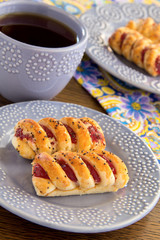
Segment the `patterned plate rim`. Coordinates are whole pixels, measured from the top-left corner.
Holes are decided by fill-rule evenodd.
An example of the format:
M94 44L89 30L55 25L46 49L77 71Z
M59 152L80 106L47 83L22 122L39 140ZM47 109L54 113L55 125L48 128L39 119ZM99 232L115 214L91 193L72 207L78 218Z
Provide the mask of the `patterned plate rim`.
M158 201L160 196L160 186L157 191L153 197L151 202L150 203L140 214L133 216L128 219L126 219L122 222L117 223L110 226L107 224L98 227L86 226L83 225L75 226L72 224L67 225L64 223L58 224L54 224L48 221L48 222L36 216L33 215L35 214L30 214L9 204L1 197L0 196L0 200L1 206L18 216L37 224L47 227L59 230L71 232L84 233L92 233L105 232L119 229L130 225L138 221L148 214L154 207ZM29 111L31 106L35 104L39 104L39 105L43 104L48 106L48 105L60 107L67 106L69 110L71 108L69 107L74 107L77 111L79 107L81 111L82 110L84 109L89 116L91 115L95 116L96 114L99 116L104 117L107 121L111 120L111 122L115 123L115 126L119 126L127 133L132 134L136 137L135 138L140 140L141 144L145 146L148 151L153 157L155 164L158 169L158 179L157 179L159 182L160 176L159 165L157 160L152 152L148 146L137 136L129 129L125 127L122 123L120 123L116 120L111 118L105 114L89 108L79 105L76 104L53 101L54 102L48 101L41 101L37 100L39 101L33 101L17 103L14 103L6 106L0 107L0 114L2 111L6 111L9 109L14 108L14 105L15 106L27 109ZM34 198L34 201L38 201L36 196L31 196L31 198ZM0 143L2 142L0 139ZM0 190L1 192L1 188L0 186Z
M102 61L90 51L90 48L94 47L94 44L90 44L88 40L88 44L86 50L87 55L98 65L108 72L114 76L127 83L132 85L133 86L149 92L154 93L159 95L160 93L160 89L159 85L160 77L153 77L144 73L145 71L139 68L135 65L132 63L128 61L123 58L124 63L120 60L119 60L115 55L114 58L119 66L125 67L126 70L130 69L130 66L129 68L128 64L130 64L132 69L133 69L133 72L135 72L143 77L143 75L147 84L140 82L134 81L129 78L128 79L128 75L125 77L118 73L116 69L110 68L112 67L106 64ZM114 3L102 4L94 7L90 9L84 13L80 16L80 20L86 25L83 21L83 17L89 15L93 13L97 8L102 7L102 8L110 5L115 6L113 5L117 6L119 5L120 7L126 5L130 5L134 6L139 5L147 8L148 6L152 7L153 6L160 9L160 7L153 3L153 4L137 3L121 2L117 2L119 3ZM101 47L104 47L104 45L100 46L101 45L97 46L101 49ZM94 17L98 16L95 13L94 12ZM107 50L109 54L109 52L106 47L106 52ZM128 63L127 64L127 66L125 63L124 62ZM89 37L90 39L90 35L89 33ZM141 71L143 72L139 72L139 70ZM152 82L152 86L151 84Z

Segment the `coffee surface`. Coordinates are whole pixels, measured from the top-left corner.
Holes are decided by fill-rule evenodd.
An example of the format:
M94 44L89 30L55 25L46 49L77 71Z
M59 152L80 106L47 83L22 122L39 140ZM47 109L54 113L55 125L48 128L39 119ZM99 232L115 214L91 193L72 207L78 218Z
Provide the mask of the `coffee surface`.
M0 31L10 37L19 41L32 45L44 47L53 48L66 47L75 44L77 41L77 36L75 32L67 26L64 24L58 21L48 17L47 16L37 15L29 13L11 13L13 14L9 14L0 16Z

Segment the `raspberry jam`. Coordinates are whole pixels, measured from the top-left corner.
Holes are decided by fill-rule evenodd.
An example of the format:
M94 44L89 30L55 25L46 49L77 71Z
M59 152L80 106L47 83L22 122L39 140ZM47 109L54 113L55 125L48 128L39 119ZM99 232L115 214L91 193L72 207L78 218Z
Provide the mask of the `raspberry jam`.
M160 73L160 57L159 55L156 59L155 64L156 70L159 75Z
M64 161L66 160L60 159L56 161L58 162L58 163L64 171L70 180L74 182L77 182L77 179L73 171L69 165Z
M123 33L121 36L120 41L120 48L121 48L124 41L127 35L127 33Z
M49 179L49 177L45 170L44 170L40 164L36 163L34 166L33 172L33 176L42 178Z
M23 130L21 128L17 128L15 134L15 136L20 138L22 141L24 138L28 140L33 140L33 137L29 134L23 134Z
M101 180L99 175L95 169L88 161L83 158L81 159L84 161L88 168L95 182L95 183L99 183Z
M48 138L54 138L56 142L56 137L55 136L51 131L50 129L45 126L40 124L43 129L46 133ZM51 142L52 145L54 145L54 142Z
M147 47L143 49L141 53L141 58L142 64L144 62L144 58L145 54L148 49Z
M102 139L102 135L98 130L97 128L93 126L89 126L88 129L89 132L93 142L97 142Z
M66 128L71 138L72 143L75 144L77 143L76 133L73 131L73 129L66 124L63 125L66 127Z
M116 174L116 170L113 164L110 159L105 156L100 154L99 156L103 158L105 161L106 159L106 161L110 167L114 175Z

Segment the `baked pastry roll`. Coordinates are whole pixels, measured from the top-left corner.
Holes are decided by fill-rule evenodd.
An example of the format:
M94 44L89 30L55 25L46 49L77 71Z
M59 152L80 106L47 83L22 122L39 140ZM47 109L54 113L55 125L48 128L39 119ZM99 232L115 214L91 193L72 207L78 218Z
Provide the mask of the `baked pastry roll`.
M38 122L42 128L43 128L46 133L51 145L52 149L52 153L57 152L55 151L66 150L71 150L71 144L72 146L71 139L71 138L65 126L58 120L57 119L48 117L49 118L44 118L42 119Z
M98 123L94 120L90 118L86 117L82 117L84 118L80 118L80 119L86 126L88 130L92 141L91 148L92 149L100 150L105 149L106 145L106 143L104 135L102 130Z
M126 27L120 27L122 28L118 28L111 36L108 41L109 41L109 44L110 46L116 53L121 54L122 54L122 48L121 50L123 42L125 39L128 33L132 33L133 31L133 30Z
M155 77L156 76L160 75L160 47L159 49L160 44L153 44L152 40L143 36L143 35L132 29L131 28L129 33L127 26L116 30L112 35L109 40L110 47L117 53L122 55L129 60L133 62L138 66L145 69L149 74Z
M113 192L119 189L124 187L127 183L129 179L127 169L124 163L118 158L113 154L107 155L107 152L100 151L98 154L92 151L88 152L85 151L79 152L61 151L53 154L52 156L46 153L41 153L36 156L32 163L32 182L36 192L40 196L44 196L48 197L55 196L59 196L78 195L99 193L108 192ZM108 164L108 157L110 162L113 158L113 163Z
M92 141L88 130L86 126L80 119L71 117L65 117L60 120L66 128L70 135L72 144L71 149L71 151L75 151L88 150L90 149L92 145Z
M146 70L153 76L155 76L160 75L160 43L159 45L157 44L152 44L154 45L150 45L146 50L144 57L144 66L145 70Z
M131 54L132 50L134 47L134 45L137 39L140 39L144 37L139 33L137 32L132 32L127 34L126 35L126 36L123 41L121 45L121 50L122 54L127 60L132 61L132 57Z
M132 20L128 22L129 23L125 26L131 29L135 30L142 34L144 37L149 38L152 42L153 43L160 43L160 24L156 23L155 22L152 18L148 17L150 18L142 19Z
M114 185L117 189L122 188L126 185L129 180L128 171L128 170L124 162L116 155L111 152L104 150L100 151L96 151L97 154L105 160L109 165L115 177L115 183Z
M147 49L152 43L152 41L150 39L146 38L139 38L141 39L137 39L134 44L133 48L131 50L131 60L138 66L142 68L144 68L144 59L145 53Z
M31 119L22 119L24 120L20 120L16 125L14 129L15 132L13 137L12 139L12 143L14 147L19 153L22 157L29 159L33 159L37 153L46 152L50 154L52 153L52 150L50 142L46 134L46 133L40 125L35 121Z

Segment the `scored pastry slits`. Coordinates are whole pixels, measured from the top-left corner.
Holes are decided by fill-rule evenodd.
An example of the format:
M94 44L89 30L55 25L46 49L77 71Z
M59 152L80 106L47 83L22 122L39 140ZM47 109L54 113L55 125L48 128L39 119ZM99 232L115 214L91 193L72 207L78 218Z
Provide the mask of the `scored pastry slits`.
M94 175L92 176L95 176L95 180L99 185L100 186L112 186L115 182L115 178L111 169L104 159L99 156L94 152L93 151L87 152L83 151L80 153L78 153L81 158L86 164L90 169L91 173L93 172ZM99 178L96 177L94 171L92 171L95 170L98 174ZM93 170L91 169L93 168Z
M126 36L122 43L121 48L122 55L128 60L131 61L133 61L131 53L132 53L132 49L134 49L134 45L137 39L140 39L144 37L139 33L137 32L132 32L127 34L126 35Z
M46 133L48 138L49 138L51 145L52 149L52 153L57 152L55 151L66 150L71 150L71 139L69 134L65 126L58 120L54 118L48 117L49 118L44 118L42 119L38 122L44 130Z
M92 145L92 141L90 135L86 126L80 119L72 117L65 117L59 120L64 124L64 125L67 129L71 137L72 146L71 149L73 151L89 150L90 149Z
M156 76L160 74L160 44L156 45L158 44L153 44L151 45L149 46L151 47L148 47L145 53L144 58L144 66L145 70L147 70L152 76Z
M97 154L106 160L106 161L112 170L114 174L115 178L115 184L114 184L117 189L122 188L126 185L129 180L128 170L127 167L123 161L116 155L111 152L104 150L100 151L96 151Z
M135 41L134 46L131 51L131 60L137 65L142 68L144 68L144 57L147 50L152 42L150 39L144 38L140 38Z
M13 137L12 139L12 143L14 147L19 153L22 157L29 159L33 159L37 153L46 152L50 154L52 153L51 149L51 145L49 140L47 137L46 133L40 125L35 121L31 119L23 119L17 123L14 129L15 132Z
M52 156L44 152L36 156L32 163L33 169L32 173L33 175L34 182L38 188L37 182L38 183L40 177L36 177L39 172L41 171L42 174L41 168L36 168L35 170L35 164L39 164L40 166L47 175L48 177L48 182L50 181L49 185L54 185L54 187L60 190L70 190L75 188L76 187L76 183L72 181L67 177L65 172L63 169ZM41 194L44 194L44 192L42 192L43 186L42 187L41 185L42 189L40 189ZM40 174L39 176L41 176ZM44 178L43 176L42 178Z
M104 134L100 126L96 121L92 119L87 117L82 117L84 118L80 118L80 119L86 126L89 132L92 142L91 149L99 149L97 150L105 149L106 145L106 143L105 139Z
M50 197L53 196L58 196L79 195L95 193L114 192L126 185L129 179L127 169L123 161L113 154L106 151L98 151L98 153L85 151L79 152L74 153L69 151L62 151L54 153L51 157L48 153L42 153L36 156L32 163L32 181L37 195ZM108 161L112 161L113 162L109 164Z
M142 34L137 32L136 30L130 29L130 31L128 31L129 27L124 27L116 30L109 39L109 44L112 49L117 53L123 55L126 59L131 61L135 63L138 66L146 70L150 75L155 77L156 76L160 75L160 47L159 49L160 44L153 44L152 40L143 36Z
M117 29L111 36L108 41L109 41L109 44L110 46L116 53L121 54L122 54L122 46L123 42L125 39L128 33L133 33L133 30L126 27L121 27Z
M160 43L160 24L155 22L152 18L148 17L149 18L143 19L132 20L127 23L126 27L134 30L139 32L140 33L145 37L150 39L154 44Z

